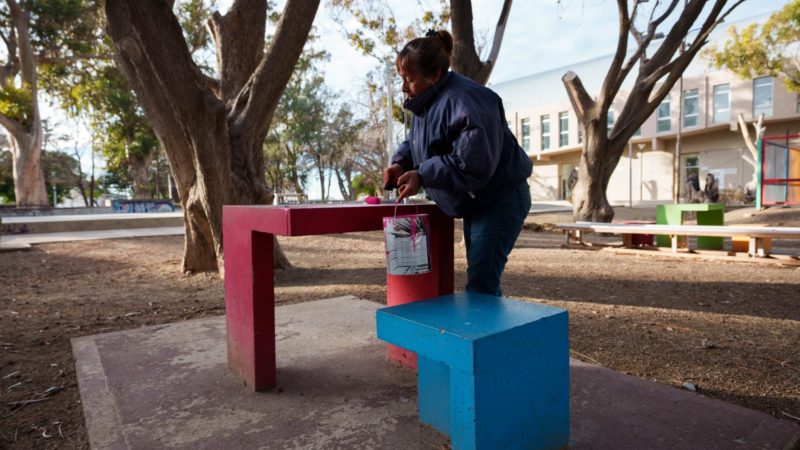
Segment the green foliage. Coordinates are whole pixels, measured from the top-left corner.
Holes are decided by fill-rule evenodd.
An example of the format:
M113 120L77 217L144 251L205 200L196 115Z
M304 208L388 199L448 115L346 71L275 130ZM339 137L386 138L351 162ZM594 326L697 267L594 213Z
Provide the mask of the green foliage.
M377 195L374 182L363 174L358 174L353 178L352 183L352 188L357 197L363 195L367 196L372 195Z
M52 58L91 53L96 50L103 34L102 27L102 5L100 1L94 0L29 0L25 6L31 17L31 23L30 27L32 43L37 54Z
M366 55L374 57L382 61L391 60L394 56L408 40L423 35L427 29L438 29L446 27L450 19L449 3L445 0L438 0L438 5L434 7L420 4L423 10L420 17L405 25L399 24L386 0L377 1L369 0L332 0L335 14L334 19L341 24L347 38L354 47ZM344 24L348 15L353 18L359 23L359 29L345 29Z
M16 200L14 189L12 155L10 151L0 149L0 204L15 204Z
M176 3L176 14L182 29L189 50L196 58L198 64L204 71L209 72L213 71L211 64L211 56L210 52L203 52L211 46L211 36L208 28L206 24L211 15L211 11L216 10L218 6L216 0L189 0Z
M728 31L730 38L721 49L712 44L704 53L717 68L726 68L742 78L753 78L764 75L781 76L787 89L792 92L800 93L800 56L795 52L800 41L800 0L793 0L782 9L771 16L769 20L759 28L757 24L751 24L739 30L732 26Z
M42 166L45 177L46 190L49 200L49 204L53 205L53 186L55 186L56 203L62 201L67 194L76 186L80 171L80 163L75 156L59 151L44 151L42 154Z
M24 126L28 126L32 123L33 117L33 98L31 89L27 84L23 83L21 87L14 86L12 80L8 80L6 85L0 92L0 113L15 120Z

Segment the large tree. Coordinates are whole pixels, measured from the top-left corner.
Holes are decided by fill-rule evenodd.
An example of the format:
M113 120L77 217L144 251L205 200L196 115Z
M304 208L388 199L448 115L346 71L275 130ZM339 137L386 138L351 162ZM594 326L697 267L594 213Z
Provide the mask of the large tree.
M25 2L7 0L0 7L0 36L6 48L5 55L6 59L0 66L0 123L10 136L15 196L17 206L46 206L48 202L44 176L41 163L43 138L42 121L39 106L40 85L37 73L38 66L67 64L77 59L91 57L92 27L85 24L93 18L92 11L98 7L93 1L71 0L67 1L45 0L33 0Z
M653 112L679 79L688 65L707 42L710 34L742 0L689 1L671 0L663 4L657 1L646 12L643 0L618 0L619 31L616 50L598 95L594 97L587 92L577 74L570 70L562 79L585 137L578 172L578 180L573 190L573 214L576 220L610 222L614 216L614 211L607 199L606 192L609 181L629 140L640 126ZM610 132L607 127L608 111L626 79L634 68L638 68L638 73L621 111ZM650 57L647 50L659 32L659 28L675 11L679 11L673 24ZM629 47L629 34L635 41Z
M727 68L742 78L752 78L765 75L778 76L782 77L786 88L792 92L800 93L800 54L797 47L800 42L800 0L792 0L779 11L771 15L769 19L759 27L757 23L750 24L739 30L733 25L728 30L730 38L721 49L712 44L706 52L717 68Z
M186 232L183 265L185 271L222 270L222 205L227 204L267 204L272 198L265 184L264 156L262 146L277 104L303 48L319 5L319 0L288 0L274 34L265 50L268 1L264 0L235 0L226 15L216 13L208 20L216 50L217 79L205 75L193 60L170 1L106 0L108 31L113 41L119 64L137 95L153 128L168 156L183 208Z

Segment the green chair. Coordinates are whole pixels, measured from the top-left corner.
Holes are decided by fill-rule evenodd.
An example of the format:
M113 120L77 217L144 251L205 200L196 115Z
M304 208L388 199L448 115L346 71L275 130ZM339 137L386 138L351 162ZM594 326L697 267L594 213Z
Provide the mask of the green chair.
M657 205L656 214L656 223L664 225L683 225L683 213L689 211L696 212L697 220L697 225L714 225L719 226L724 225L724 205L719 203L703 204L667 204ZM724 238L720 237L707 237L701 236L697 238L697 249L703 249L722 250L724 247ZM657 246L662 247L671 247L670 237L665 235L660 235L656 237Z

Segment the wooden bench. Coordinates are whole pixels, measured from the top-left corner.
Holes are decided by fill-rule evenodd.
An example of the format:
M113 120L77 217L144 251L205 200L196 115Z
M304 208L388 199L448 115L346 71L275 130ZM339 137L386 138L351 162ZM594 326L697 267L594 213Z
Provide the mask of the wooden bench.
M583 243L583 234L588 232L621 234L624 242L630 242L631 238L626 236L637 234L645 234L666 235L670 237L672 252L678 252L678 237L686 236L725 237L746 236L748 240L748 256L769 257L770 247L764 244L771 239L800 239L800 227L724 226L688 225L649 225L619 224L592 222L578 222L573 224L556 224L557 228L564 230L567 237L567 244L578 243Z
M418 403L420 420L451 437L453 450L474 449L552 449L566 447L569 439L569 348L567 311L558 308L475 293L459 293L413 303L380 309L376 312L378 338L415 352L418 356Z

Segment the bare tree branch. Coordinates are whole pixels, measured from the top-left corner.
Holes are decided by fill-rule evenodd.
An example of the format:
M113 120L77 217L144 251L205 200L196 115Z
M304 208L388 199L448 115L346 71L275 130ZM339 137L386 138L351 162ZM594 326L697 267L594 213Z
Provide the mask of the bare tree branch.
M562 81L566 87L571 103L581 125L585 126L588 115L588 111L595 107L595 102L587 92L580 79L576 73L569 71L562 77Z
M631 21L628 15L627 1L618 1L618 18L619 22L618 41L617 47L613 58L603 83L600 94L598 98L598 102L603 109L607 109L616 95L617 91L614 87L622 84L619 80L620 72L627 51L628 41L628 34L630 29Z
M513 0L505 0L496 27L491 49L486 62L490 67L489 72L493 68L494 64L497 60L504 35Z
M293 71L311 28L320 0L288 0L271 43L252 76L237 95L231 107L234 115L232 123L235 132L244 127L255 126L261 130L257 135L264 136L280 97Z
M0 125L4 127L15 139L20 135L25 132L25 127L21 123L14 119L0 112Z

